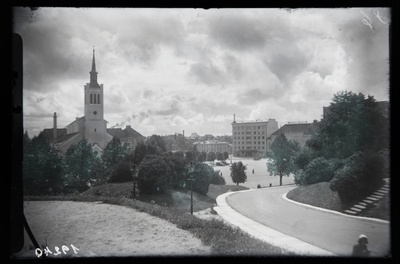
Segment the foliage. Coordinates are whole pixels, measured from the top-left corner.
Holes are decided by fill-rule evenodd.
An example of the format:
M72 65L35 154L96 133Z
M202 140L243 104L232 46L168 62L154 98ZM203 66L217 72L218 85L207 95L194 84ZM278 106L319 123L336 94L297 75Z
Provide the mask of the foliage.
M248 168L240 161L238 162L233 162L230 168L231 172L231 177L233 182L237 184L246 182L247 178L246 172L244 171Z
M166 144L162 137L158 135L152 135L146 142L150 148L150 154L160 154L167 151Z
M198 155L197 160L198 162L202 162L206 161L206 153L204 152L202 152Z
M120 161L115 167L115 168L112 172L111 176L109 180L110 183L116 183L129 182L133 180L132 176L132 172L131 169L133 168L133 164L130 162L124 161Z
M282 133L274 140L270 147L270 151L267 154L268 158L267 165L267 169L270 174L274 176L280 176L280 185L282 185L282 176L288 176L292 173L295 172L296 168L294 165L294 159L299 151L299 146L297 142L287 140L285 135Z
M370 151L375 152L389 147L388 143L388 120L384 118L377 106L376 100L371 96L365 96L361 93L357 94L351 92L343 91L335 94L330 105L328 115L320 122L320 129L319 133L315 134L307 144L319 157L343 159L349 157L357 151Z
M170 184L173 187L183 187L187 174L188 169L187 168L186 162L183 157L173 154L172 155L167 152L163 154L163 159L168 166L169 166L169 170L165 172L171 174L166 176L171 181Z
M193 184L193 191L195 191L202 194L207 194L209 186L211 183L214 173L214 169L210 166L206 164L202 163L197 163L192 170L189 171L189 178L193 178L194 179ZM186 188L190 188L190 182L186 182Z
M144 158L140 164L138 174L138 187L140 192L146 194L153 194L162 193L171 187L170 172L170 168L162 156L154 155L149 155Z
M187 151L185 154L185 160L188 164L189 163L193 161L195 161L195 156L193 152L191 151Z
M84 138L77 143L69 147L65 155L64 164L65 186L67 190L81 192L89 188L91 184L95 181L102 168L100 159L95 155L93 151L90 143Z
M340 160L336 159L332 159L328 160L322 157L314 159L301 170L296 173L294 178L297 185L307 185L314 184L320 182L329 182L334 176L334 172L342 165Z
M214 171L213 177L211 183L212 184L221 185L225 185L226 183L226 182L221 173L219 170L215 170L217 171Z
M225 151L224 153L223 151L223 159L225 160L229 158L229 153Z
M343 203L351 202L363 197L364 196L369 194L382 184L383 167L382 163L383 163L382 157L377 154L369 152L362 152L358 151L346 159L343 166L335 172L334 177L330 183L330 187L333 191L337 191Z
M216 157L216 154L213 152L208 152L207 157L207 161L213 161L211 162L215 161Z
M309 163L315 158L314 155L313 151L311 151L311 149L307 147L303 147L300 151L296 153L293 160L295 167L296 170L304 170Z
M113 137L111 141L107 144L103 151L102 158L103 165L108 168L112 168L116 166L122 160L126 157L128 153L128 149L126 145L122 143L120 139L116 137Z
M224 160L223 154L221 152L217 152L216 155L216 159L220 161Z
M35 137L24 147L23 156L23 185L25 194L34 195L42 195L59 194L62 190L63 185L62 172L62 159L58 154L54 147L50 146L43 137Z

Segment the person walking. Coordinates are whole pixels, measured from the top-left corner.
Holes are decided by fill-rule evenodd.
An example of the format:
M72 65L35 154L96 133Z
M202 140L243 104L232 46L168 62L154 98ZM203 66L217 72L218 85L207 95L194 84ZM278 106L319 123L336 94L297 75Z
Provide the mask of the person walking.
M368 239L366 235L362 234L359 236L358 243L359 244L354 245L353 248L352 256L359 257L366 257L370 256L370 252L367 247L368 241Z

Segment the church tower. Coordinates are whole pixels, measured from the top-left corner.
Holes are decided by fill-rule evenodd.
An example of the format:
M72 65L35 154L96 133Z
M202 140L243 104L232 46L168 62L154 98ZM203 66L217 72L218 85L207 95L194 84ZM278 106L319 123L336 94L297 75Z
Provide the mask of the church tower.
M84 101L85 123L85 129L84 136L90 143L94 144L98 144L99 147L103 149L107 143L107 131L106 127L107 123L104 119L104 101L103 84L98 84L97 77L98 72L96 71L95 54L95 50L93 49L92 67L90 73L90 82L84 85Z

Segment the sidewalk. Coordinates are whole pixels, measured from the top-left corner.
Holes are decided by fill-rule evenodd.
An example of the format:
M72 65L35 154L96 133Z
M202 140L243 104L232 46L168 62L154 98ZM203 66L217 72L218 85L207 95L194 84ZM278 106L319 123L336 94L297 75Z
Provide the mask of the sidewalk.
M335 254L302 241L296 238L284 234L250 219L237 212L226 203L226 197L237 192L228 192L217 197L216 201L218 206L214 207L214 210L226 221L238 227L252 236L257 238L270 244L281 248L288 253L306 256L335 256ZM242 192L255 191L253 190L239 191Z

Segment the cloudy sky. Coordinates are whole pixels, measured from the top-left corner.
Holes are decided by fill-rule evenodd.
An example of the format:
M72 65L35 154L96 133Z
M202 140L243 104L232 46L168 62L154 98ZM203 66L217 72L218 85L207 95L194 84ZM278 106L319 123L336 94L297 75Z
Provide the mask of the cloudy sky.
M130 125L144 136L173 134L185 130L185 136L195 132L201 135L208 133L216 135L231 134L231 123L235 112L237 121L275 118L281 126L288 122L321 120L323 106L328 106L334 94L342 90L373 95L378 101L389 100L389 37L390 10L382 8L352 9L173 9L103 8L40 8L33 12L27 8L14 8L14 31L23 37L24 81L24 128L32 138L45 128L52 128L52 114L57 111L59 127L63 127L84 114L83 87L89 80L93 46L95 47L98 82L104 84L105 118L108 122L108 127L123 127Z

